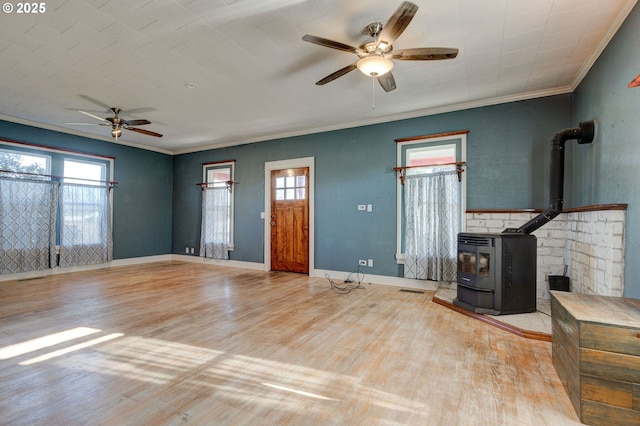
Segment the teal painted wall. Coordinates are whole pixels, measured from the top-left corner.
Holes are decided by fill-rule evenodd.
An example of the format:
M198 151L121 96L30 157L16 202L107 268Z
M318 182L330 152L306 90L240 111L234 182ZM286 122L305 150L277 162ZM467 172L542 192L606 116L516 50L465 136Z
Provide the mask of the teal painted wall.
M393 168L396 163L396 139L459 130L469 130L467 147L468 209L543 208L547 206L549 140L559 130L572 125L572 99L569 94L356 128L302 136L180 155L174 157L173 253L184 254L185 247L199 247L200 189L194 184L202 180L202 163L236 159L236 184L235 249L230 256L234 261L263 262L264 221L259 217L264 208L264 162L304 157L315 157L316 186L315 201L315 268L350 272L355 269L359 258L374 258L374 268L366 268L366 273L390 276L402 276L402 269L396 264L396 177ZM373 212L368 214L357 211L357 204L373 204Z
M593 145L567 144L565 203L566 207L610 203L628 203L626 238L625 296L640 298L640 262L629 261L640 256L640 193L637 182L640 159L640 88L628 89L627 85L640 71L640 6L636 6L624 24L573 95L562 95L455 112L351 129L302 136L180 155L174 157L131 147L0 121L0 137L42 145L116 157L114 178L121 183L114 193L114 258L121 259L171 253L184 254L184 247L199 247L200 191L194 184L202 180L202 163L236 159L236 247L231 259L250 262L263 262L264 221L259 216L264 207L264 162L311 156L316 158L316 226L315 267L321 269L352 271L360 258L374 258L375 268L367 268L366 273L401 277L401 270L394 259L396 235L396 178L393 169L396 159L395 139L458 130L469 130L467 164L468 193L467 208L472 209L542 208L547 206L548 190L549 140L560 129L575 126L578 121L594 118L599 124ZM373 204L373 214L358 213L357 204Z
M115 157L113 179L119 182L118 187L114 189L113 202L113 223L114 259L119 259L166 254L171 252L172 190L173 160L172 156L117 144L57 132L4 121L0 121L0 138L57 148L67 149L87 153Z
M640 73L640 5L636 5L620 29L575 92L574 121L594 118L598 124L597 135L592 145L573 150L573 160L575 171L573 183L574 203L578 205L628 203L626 228L625 297L640 298L640 264L637 260L640 256L640 192L638 182L640 166L640 88L627 88L628 83Z

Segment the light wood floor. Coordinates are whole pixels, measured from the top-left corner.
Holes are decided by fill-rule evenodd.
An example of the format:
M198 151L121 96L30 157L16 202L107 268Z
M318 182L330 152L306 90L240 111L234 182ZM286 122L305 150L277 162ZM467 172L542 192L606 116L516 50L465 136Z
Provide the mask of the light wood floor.
M364 284L365 288L343 295L332 292L327 281L302 275L230 269L201 264L168 262L69 274L31 280L0 283L0 423L12 425L95 425L261 424L558 425L580 423L551 363L551 343L520 338L432 303L432 295L401 292L398 288Z

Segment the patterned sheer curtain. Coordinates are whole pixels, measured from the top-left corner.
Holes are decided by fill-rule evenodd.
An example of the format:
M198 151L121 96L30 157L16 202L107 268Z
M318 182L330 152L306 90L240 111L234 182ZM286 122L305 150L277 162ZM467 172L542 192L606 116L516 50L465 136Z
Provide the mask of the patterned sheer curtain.
M439 167L430 172L413 175L407 175L404 188L405 212L405 248L406 256L404 268L404 277L409 278L426 279L440 281L455 281L456 275L457 235L459 231L459 189L458 176L455 166L449 167Z
M229 190L225 187L211 187L205 188L202 192L202 218L201 231L200 254L201 257L220 259L229 259L228 253L231 236L231 217L230 213L231 205L231 195Z
M106 186L87 185L81 184L63 183L61 200L60 251L60 267L70 266L100 264L112 261L112 249L111 208L109 200L110 188Z
M8 177L0 177L0 274L14 273L48 269L55 266L56 218L59 184L51 181Z

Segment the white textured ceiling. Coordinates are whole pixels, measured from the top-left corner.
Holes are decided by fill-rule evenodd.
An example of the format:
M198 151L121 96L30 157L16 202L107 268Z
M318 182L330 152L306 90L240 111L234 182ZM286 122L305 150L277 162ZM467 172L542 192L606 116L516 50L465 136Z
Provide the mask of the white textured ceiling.
M357 46L369 37L360 33L367 24L377 21L386 22L401 1L371 0L59 0L45 2L44 14L16 14L17 1L13 13L0 13L0 118L112 141L107 127L66 125L67 122L93 122L78 109L103 117L112 116L107 106L123 108L122 119L150 119L146 129L164 134L162 139L126 131L119 142L174 153L347 127L573 91L633 7L637 0L413 0L420 8L410 25L393 46L397 49L416 47L459 47L458 58L445 61L394 61L397 90L387 93L357 70L321 87L313 83L358 59L356 55L304 42L301 36L310 34ZM185 83L197 83L196 89L186 88Z

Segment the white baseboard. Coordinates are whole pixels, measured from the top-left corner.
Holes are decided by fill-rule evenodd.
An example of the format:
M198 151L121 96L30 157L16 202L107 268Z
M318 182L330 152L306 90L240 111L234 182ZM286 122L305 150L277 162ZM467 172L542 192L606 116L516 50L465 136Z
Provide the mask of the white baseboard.
M395 277L367 274L365 272L361 282L367 283L384 285L412 289L416 289L430 291L436 291L438 288L438 283L434 281L411 279L400 277ZM343 281L352 273L351 280L357 279L354 273L339 271L333 271L316 269L310 272L310 276L317 277L324 277L328 275L333 279Z
M10 274L0 275L0 282L14 280L22 280L38 278L54 275L74 272L94 270L115 267L172 260L172 255L168 254L169 255L162 255L114 260L110 262L102 264L67 267L59 267L44 270Z
M173 254L174 255L170 255L172 260L183 261L187 262L198 263L210 264L212 265L230 267L244 269L257 270L264 271L264 264L256 262L250 262L230 260L218 259L205 258L197 256L190 256Z
M193 256L174 254L160 255L115 260L105 264L59 268L4 275L0 275L0 281L21 280L39 278L58 274L107 268L173 260L227 267L262 271L266 271L264 263L216 259L204 258L197 256ZM406 288L433 291L438 290L438 283L433 281L420 280L368 274L364 273L362 282ZM349 272L314 269L309 272L309 277L324 277L328 275L333 279L344 280L349 276ZM358 278L351 276L352 280Z

